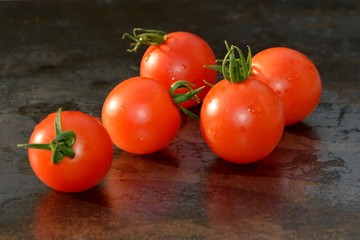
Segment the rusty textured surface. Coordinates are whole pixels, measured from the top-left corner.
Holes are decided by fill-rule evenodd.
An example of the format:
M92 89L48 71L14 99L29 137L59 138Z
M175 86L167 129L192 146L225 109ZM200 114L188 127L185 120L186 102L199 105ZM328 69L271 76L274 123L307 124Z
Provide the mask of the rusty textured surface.
M0 239L360 239L360 80L360 4L355 1L237 1L227 0L215 2L203 1L124 1L0 1ZM64 194L50 190L35 177L28 163L26 151L16 148L17 143L26 142L35 124L60 106L66 109L80 110L99 117L104 97L119 81L138 74L138 66L141 54L135 55L125 52L129 42L120 40L123 32L130 31L134 27L154 28L169 31L185 30L199 34L211 44L219 58L223 55L225 39L238 45L250 44L255 53L267 47L282 45L297 49L308 55L318 67L323 81L323 95L317 110L302 123L287 128L277 149L267 158L254 164L243 166L227 163L215 157L201 139L197 122L185 118L179 135L169 147L160 152L146 156L138 156L117 150L111 171L101 185L84 193Z

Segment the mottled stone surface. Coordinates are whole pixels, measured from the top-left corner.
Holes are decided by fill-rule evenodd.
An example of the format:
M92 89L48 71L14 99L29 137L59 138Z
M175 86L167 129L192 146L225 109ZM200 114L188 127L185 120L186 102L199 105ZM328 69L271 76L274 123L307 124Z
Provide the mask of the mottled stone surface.
M131 1L0 1L0 239L360 239L360 43L360 3L356 1L309 1L237 1L233 0L213 1L151 1L147 0ZM101 185L84 193L66 194L53 191L42 184L33 173L27 160L27 153L15 145L27 141L36 123L59 107L69 110L80 110L99 117L104 97L117 83L128 77L138 75L141 51L136 55L125 52L129 42L121 39L122 33L130 31L135 27L152 28L168 31L184 30L196 33L208 41L219 58L223 56L225 39L240 46L251 45L254 53L271 46L288 46L307 54L317 65L323 80L323 95L317 110L302 123L287 128L277 149L265 159L254 164L241 166L225 162L212 154L202 140L197 122L186 118L178 136L169 147L155 154L140 156L117 150L111 171Z

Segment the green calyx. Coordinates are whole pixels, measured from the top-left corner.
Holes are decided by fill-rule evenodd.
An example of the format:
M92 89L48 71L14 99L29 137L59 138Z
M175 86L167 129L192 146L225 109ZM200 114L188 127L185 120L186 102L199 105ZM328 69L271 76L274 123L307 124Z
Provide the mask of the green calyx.
M122 39L125 39L126 37L130 38L134 42L129 45L134 47L126 50L129 52L136 52L138 48L142 45L158 45L162 43L166 40L166 33L162 31L150 29L134 28L132 34L126 33L123 34Z
M238 83L243 81L247 79L251 75L252 57L251 50L249 46L247 46L248 52L247 57L245 57L242 51L239 47L233 45L229 46L225 40L225 44L227 49L227 53L223 59L217 61L220 65L208 65L204 67L216 70L223 74L223 78L233 83ZM235 56L237 52L238 57Z
M60 107L56 114L55 123L55 134L56 134L54 139L51 143L47 144L18 144L17 146L27 149L29 148L49 150L52 151L52 155L51 159L53 163L57 164L61 162L65 156L71 158L75 158L75 153L72 147L76 140L76 134L72 131L62 131L61 122L61 109Z
M198 116L187 109L181 106L181 102L182 103L189 100L194 100L199 103L200 103L200 99L197 95L205 86L196 89L192 89L190 85L192 85L193 84L189 82L184 80L179 80L172 84L170 88L170 94L173 99L174 103L178 106L181 111L187 115L197 120L200 118ZM175 93L176 89L184 88L190 91L183 93Z

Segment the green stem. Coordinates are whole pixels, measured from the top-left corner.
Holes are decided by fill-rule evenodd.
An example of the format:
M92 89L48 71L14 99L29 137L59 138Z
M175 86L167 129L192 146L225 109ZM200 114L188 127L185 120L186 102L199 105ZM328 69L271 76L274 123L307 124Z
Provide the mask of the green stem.
M25 149L32 148L47 150L51 150L51 148L50 144L17 144L17 147L20 147Z
M223 74L223 78L233 83L241 82L247 79L251 74L252 58L251 49L247 45L248 53L246 58L243 53L239 47L232 45L230 47L226 40L225 42L227 52L224 58L216 61L219 65L208 65L204 66L204 67L216 70Z
M26 149L30 148L48 150L52 151L52 155L51 159L53 163L60 163L63 159L66 156L70 158L75 158L75 152L72 147L76 140L76 134L72 131L65 131L63 132L61 124L61 109L60 107L56 114L55 123L55 138L51 143L47 144L18 144L17 147L21 147Z
M197 120L199 119L198 116L193 113L180 105L182 103L189 100L194 100L200 104L200 100L197 95L201 90L205 88L205 86L200 87L196 89L193 89L190 87L191 83L187 81L183 80L179 80L171 85L170 90L170 94L173 99L174 103L178 106L181 111L187 115ZM189 90L188 92L184 93L175 93L176 89L184 88Z
M133 41L134 42L129 45L134 47L126 50L129 52L136 52L138 48L142 45L158 45L162 43L166 40L166 33L162 31L151 29L134 28L132 34L126 33L123 34L122 39L124 39L127 37Z

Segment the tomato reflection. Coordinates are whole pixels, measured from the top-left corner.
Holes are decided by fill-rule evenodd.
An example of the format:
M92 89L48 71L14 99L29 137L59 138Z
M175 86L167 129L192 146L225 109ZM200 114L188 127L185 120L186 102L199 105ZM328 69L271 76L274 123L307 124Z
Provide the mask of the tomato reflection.
M245 165L236 165L217 158L204 147L203 142L186 138L178 139L166 150L150 155L137 155L124 152L118 152L108 175L102 185L88 191L77 194L65 194L50 190L39 203L35 209L33 224L35 239L72 238L82 238L86 239L99 237L110 238L115 234L119 237L141 231L152 232L152 227L158 231L166 231L166 227L172 228L178 226L203 227L209 235L221 232L226 239L227 230L245 232L246 228L258 229L265 228L276 233L280 239L285 232L280 228L285 221L288 212L296 213L308 200L306 190L313 176L318 176L321 165L318 161L318 146L306 137L300 137L291 133L287 133L277 149L266 158L253 164ZM301 217L300 211L297 216Z
M103 236L106 229L106 225L111 221L111 214L107 209L102 207L107 205L106 201L107 197L104 195L101 188L95 188L83 193L69 194L58 192L50 189L45 196L41 200L35 208L32 225L34 238L39 240L48 239L67 239L82 238L87 239L94 237Z
M116 214L129 216L135 220L152 221L156 220L161 221L179 218L188 218L197 217L199 206L196 206L196 199L201 198L201 194L200 187L197 182L199 181L193 173L185 171L179 171L177 164L166 160L167 155L163 152L161 153L145 156L140 156L127 153L123 153L119 155L115 162L107 180L106 191L111 209ZM195 206L193 205L195 200Z

